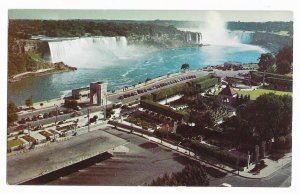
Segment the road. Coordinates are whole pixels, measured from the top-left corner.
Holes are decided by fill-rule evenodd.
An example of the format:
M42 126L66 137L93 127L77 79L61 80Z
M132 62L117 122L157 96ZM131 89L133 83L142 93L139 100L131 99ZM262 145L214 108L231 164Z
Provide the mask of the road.
M147 84L137 87L126 90L123 92L113 93L109 95L107 100L112 103L107 106L107 108L113 106L111 105L118 102L122 102L123 104L133 102L141 99L139 98L145 94L149 94L157 90L164 88L170 87L170 85L167 85L160 88L145 92L144 93L133 96L120 100L119 97L126 93L131 93L137 90L138 89L145 89L161 83L167 82L172 80L191 75L196 75L194 76L199 77L207 75L208 73L212 73L213 72L203 71L194 71L196 72L191 72L183 73L175 77L170 76L170 77L156 82ZM56 110L55 106L54 108L43 109L19 115L18 119L20 120L23 118L31 117L34 115L42 114ZM215 70L214 72L219 76L224 78L226 76L234 76L238 74L239 73L244 73L249 71L247 70L231 71L227 71ZM55 122L56 118L52 117L53 118L48 118L32 122L29 123L33 126L43 125ZM91 106L93 107L89 107L92 113L104 109L104 106ZM68 114L60 115L57 117L57 121L65 120L66 119L70 118L71 114L72 113ZM190 79L187 79L171 85L175 85L180 83L184 83L190 81ZM87 108L82 108L81 113L83 114L87 114ZM65 108L63 107L58 107L58 110L65 110ZM13 129L9 130L12 131Z
M217 179L211 179L210 182L211 186L218 186L222 184L222 183L226 183L230 184L234 187L287 187L291 186L291 163L285 166L268 177L261 179L250 179L241 177L237 175L230 174L225 177L224 177Z

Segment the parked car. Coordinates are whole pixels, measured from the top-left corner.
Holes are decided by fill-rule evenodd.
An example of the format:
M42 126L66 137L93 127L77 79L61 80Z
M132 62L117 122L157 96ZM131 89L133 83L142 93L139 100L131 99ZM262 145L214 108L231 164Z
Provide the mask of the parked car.
M74 110L80 111L82 108L80 106L78 106L74 108L76 109Z
M23 118L19 121L17 122L20 124L25 124L26 123L26 119L24 118Z
M224 187L232 187L232 185L227 183L223 183L219 186Z
M60 121L56 124L60 125L64 123L63 121Z
M43 119L44 118L42 114L39 114L37 118L39 119Z
M43 118L48 118L49 116L49 114L48 113L44 113Z
M32 121L37 121L37 119L38 119L36 115L35 114L32 118Z

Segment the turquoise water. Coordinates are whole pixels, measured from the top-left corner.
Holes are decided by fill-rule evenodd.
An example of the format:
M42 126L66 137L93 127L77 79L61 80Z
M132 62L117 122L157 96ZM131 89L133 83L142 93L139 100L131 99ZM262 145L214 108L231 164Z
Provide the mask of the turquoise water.
M12 83L8 84L8 99L19 105L24 104L24 100L32 95L34 102L42 101L60 97L70 94L73 88L88 86L89 83L95 81L104 81L108 82L108 89L110 90L122 88L136 83L145 81L146 78L154 78L163 75L180 71L181 64L186 63L190 64L190 69L198 69L204 66L222 64L227 61L236 61L246 63L256 62L261 53L265 52L263 49L257 46L240 44L233 46L215 46L193 47L178 48L172 49L167 49L144 54L137 57L114 59L114 65L101 67L101 64L94 65L99 68L91 69L79 68L77 71L61 73L37 77L33 77L25 79L20 82Z

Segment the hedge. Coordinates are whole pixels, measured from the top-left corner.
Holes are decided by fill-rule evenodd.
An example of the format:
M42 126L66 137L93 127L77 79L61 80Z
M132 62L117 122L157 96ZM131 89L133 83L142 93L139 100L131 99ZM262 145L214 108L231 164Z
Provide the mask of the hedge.
M212 78L217 78L217 74L213 73L212 73L208 74L208 75L197 78L194 79L189 82L190 83L196 84Z
M270 73L266 73L265 76L267 78L275 78L280 79L291 80L292 82L293 78L293 77L288 76L279 74ZM250 73L252 78L253 77L254 77L262 80L263 78L263 76L264 72L255 71L251 71Z
M292 80L284 79L276 78L268 77L267 79L266 77L266 82L271 84L278 85L276 84L283 85L284 85L288 87L292 87L293 83L293 82Z
M231 153L225 150L219 150L211 146L204 144L198 142L194 140L184 139L181 135L177 134L170 133L168 138L178 142L182 142L182 144L181 145L185 147L189 147L192 151L201 155L202 154L215 158L219 161L225 163L226 163L234 167L238 166L237 165L238 159L239 161L239 166L242 167L247 165L247 159L242 157L239 158L238 156ZM155 134L158 138L163 138L167 136L161 132L157 130L156 129Z
M184 91L185 88L188 87L187 83L180 83L182 84L177 84L173 86L168 87L163 89L161 89L152 93L153 97L154 102L155 101L158 101L163 99L167 97L165 96L171 97L169 96L173 96Z
M146 95L141 96L141 100L149 100L153 101L153 95L149 94L144 94Z
M211 78L206 80L205 80L196 84L196 86L202 90L208 89L209 88L213 86L218 83L219 83L219 78Z
M197 153L201 154L205 154L213 157L220 161L231 165L232 166L236 166L237 164L238 159L239 161L239 166L246 166L247 162L247 159L240 157L240 158L237 156L227 151L223 150L219 150L211 146L206 145L192 140L192 141L188 142L190 143L190 148L196 152Z
M148 109L158 113L160 113L164 115L168 116L176 120L182 120L182 119L186 120L188 117L188 113L183 111L179 112L175 111L169 107L165 106L155 102L148 100L141 100L140 104L142 108Z

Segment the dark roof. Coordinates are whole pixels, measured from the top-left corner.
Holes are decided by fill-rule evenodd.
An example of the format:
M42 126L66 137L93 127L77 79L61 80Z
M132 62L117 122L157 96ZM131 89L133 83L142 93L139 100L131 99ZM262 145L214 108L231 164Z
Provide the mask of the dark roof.
M232 96L236 94L236 92L228 85L227 84L226 88L223 89L219 94L219 95Z

